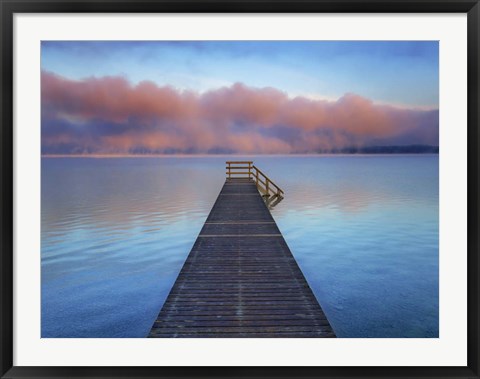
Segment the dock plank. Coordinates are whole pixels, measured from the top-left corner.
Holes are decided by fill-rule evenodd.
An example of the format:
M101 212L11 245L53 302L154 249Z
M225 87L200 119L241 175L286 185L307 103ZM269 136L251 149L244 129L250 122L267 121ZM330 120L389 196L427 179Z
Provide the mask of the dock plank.
M197 239L149 333L149 337L166 338L170 337L191 338L330 338L335 336L333 329L309 286L255 184L252 180L238 179L227 179Z

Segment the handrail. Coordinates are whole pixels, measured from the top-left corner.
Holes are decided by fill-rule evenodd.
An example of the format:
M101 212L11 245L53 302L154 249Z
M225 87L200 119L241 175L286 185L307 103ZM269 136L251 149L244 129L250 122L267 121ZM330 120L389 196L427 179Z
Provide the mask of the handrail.
M226 169L228 169L226 173L229 179L234 175L248 175L248 178L252 177L251 176L251 170L253 162L251 161L228 161L226 162L227 166ZM243 171L234 171L237 170L245 170L248 169L248 171L247 172ZM243 165L248 164L248 167Z
M283 199L284 191L276 184L264 173L253 164L253 161L226 161L226 174L228 179L237 178L253 179L258 189L262 194L268 204L275 205ZM276 199L275 203L271 202Z
M279 192L284 193L284 191L270 179L259 169L254 165L251 167L254 169L262 175L267 181L268 182L274 186Z

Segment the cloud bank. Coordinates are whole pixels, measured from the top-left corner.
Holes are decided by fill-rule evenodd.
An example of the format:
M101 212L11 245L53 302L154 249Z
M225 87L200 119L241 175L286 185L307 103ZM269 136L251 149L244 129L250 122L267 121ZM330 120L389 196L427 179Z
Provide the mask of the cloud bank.
M303 97L290 98L286 93L274 88L252 88L240 83L202 93L180 91L168 86L160 87L148 81L133 85L121 77L88 78L80 81L70 80L48 72L42 72L41 92L42 108L42 154L90 154L255 153L266 154L322 152L354 146L427 144L438 146L438 110L408 109L376 104L370 100L354 94L347 94L335 101L313 100Z

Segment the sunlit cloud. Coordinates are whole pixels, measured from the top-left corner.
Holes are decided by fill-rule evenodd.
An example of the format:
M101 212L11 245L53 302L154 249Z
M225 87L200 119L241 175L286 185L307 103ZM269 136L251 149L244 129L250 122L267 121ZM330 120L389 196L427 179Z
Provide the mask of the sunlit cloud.
M93 77L81 80L72 80L47 72L42 72L42 153L47 154L153 154L186 153L312 153L353 146L422 144L438 145L438 110L425 110L379 104L359 95L348 93L336 100L313 99L301 96L293 97L276 88L253 88L240 83L203 92L186 91L145 81L134 85L122 77Z

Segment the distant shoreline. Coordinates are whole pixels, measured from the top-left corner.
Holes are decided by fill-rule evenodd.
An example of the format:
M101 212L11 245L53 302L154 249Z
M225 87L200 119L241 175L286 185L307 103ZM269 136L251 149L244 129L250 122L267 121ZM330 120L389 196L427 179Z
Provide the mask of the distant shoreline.
M439 147L428 145L407 145L405 146L379 146L357 147L349 147L338 149L323 150L311 153L270 154L264 154L258 153L254 154L250 153L243 154L230 152L223 152L196 154L193 153L189 154L178 152L154 154L144 153L118 154L97 154L93 153L77 154L42 154L41 158L135 158L187 158L210 157L256 157L260 156L299 157L330 156L339 156L344 155L348 156L355 155L409 155L430 154L439 155Z
M222 157L275 156L304 157L342 155L400 155L439 154L439 147L428 145L408 145L404 146L379 146L357 147L349 147L337 149L322 150L311 153L270 154L255 153L257 154L248 153L244 154L225 151L225 152L206 153L198 154L193 153L189 154L179 152L163 153L158 154L152 153L110 154L98 154L94 153L76 154L41 154L42 158L134 158L138 157L145 158L151 157L156 158L166 157L170 158L177 157Z
M217 154L200 154L196 155L192 154L188 155L175 154L153 155L97 155L93 154L77 155L69 154L71 155L41 155L41 158L55 159L56 158L80 158L99 159L132 158L179 158L183 159L194 158L218 158L225 157L223 158L233 157L231 158L240 157L289 157L293 158L312 157L324 157L345 156L343 157L352 156L417 156L421 155L425 156L434 155L440 155L437 153L349 153L325 153L323 154L234 154L227 155Z

